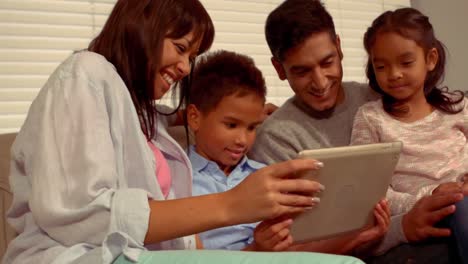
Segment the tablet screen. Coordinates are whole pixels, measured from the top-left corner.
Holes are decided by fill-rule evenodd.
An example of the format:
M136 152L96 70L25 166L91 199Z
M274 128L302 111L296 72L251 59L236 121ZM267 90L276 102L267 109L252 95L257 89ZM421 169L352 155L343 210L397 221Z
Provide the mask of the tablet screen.
M295 218L290 230L295 242L303 242L324 239L364 228L374 223L373 210L378 201L385 197L393 172L398 161L401 148L401 142L392 142L390 143L383 143L313 150L306 150L299 153L298 158L310 158L318 160L324 163L324 167L319 170L303 172L302 177L320 182L325 187L324 191L317 195L322 200L314 208L299 215Z

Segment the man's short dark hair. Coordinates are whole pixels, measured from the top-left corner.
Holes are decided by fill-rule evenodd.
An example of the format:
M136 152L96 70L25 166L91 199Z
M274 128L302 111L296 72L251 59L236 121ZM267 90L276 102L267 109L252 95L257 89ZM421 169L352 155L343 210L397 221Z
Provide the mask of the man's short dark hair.
M269 47L274 58L283 61L287 52L291 49L296 47L304 42L304 41L313 34L324 32L328 32L334 42L336 38L335 28L333 20L331 16L319 0L286 0L269 14L266 22L265 31L266 39Z
M206 113L212 110L220 103L223 98L234 94L239 96L243 96L251 93L257 95L265 101L266 91L266 87L264 78L261 72L255 65L253 60L248 56L228 51L221 50L219 51L211 52L199 58L193 71L192 82L189 99L189 103L195 105L201 112Z

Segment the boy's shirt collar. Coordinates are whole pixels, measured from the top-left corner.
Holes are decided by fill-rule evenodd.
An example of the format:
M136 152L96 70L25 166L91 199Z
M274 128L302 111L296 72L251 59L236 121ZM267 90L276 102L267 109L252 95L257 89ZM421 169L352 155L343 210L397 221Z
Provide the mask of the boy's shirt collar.
M195 151L195 147L194 145L190 145L189 148L189 153L188 155L192 165L193 170L197 172L199 172L205 169L208 165L210 161L206 159L200 155Z

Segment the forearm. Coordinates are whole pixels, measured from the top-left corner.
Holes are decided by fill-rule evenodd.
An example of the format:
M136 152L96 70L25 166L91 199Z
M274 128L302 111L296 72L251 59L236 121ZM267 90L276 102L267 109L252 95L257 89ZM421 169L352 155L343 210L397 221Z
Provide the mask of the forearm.
M161 201L149 200L150 210L150 216L148 230L145 239L145 244L155 243L202 232L208 230L230 225L238 224L241 220L236 218L235 208L234 203L227 192L220 193L180 199Z
M356 233L352 233L334 238L323 240L304 243L292 245L288 250L291 251L303 251L324 253L337 254L348 254L358 245L355 245L356 241L355 240Z

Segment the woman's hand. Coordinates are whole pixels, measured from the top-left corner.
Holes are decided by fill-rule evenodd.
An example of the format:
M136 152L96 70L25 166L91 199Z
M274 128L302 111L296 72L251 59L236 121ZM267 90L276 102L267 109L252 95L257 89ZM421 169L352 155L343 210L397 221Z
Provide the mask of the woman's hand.
M309 159L298 159L275 164L269 166L261 169L250 175L236 187L225 193L230 215L228 218L233 219L238 223L244 223L261 221L267 219L273 219L286 214L293 214L300 213L314 205L313 195L324 188L320 183L310 180L297 178L300 171L318 169L319 165L316 161Z
M276 164L263 168L248 176L238 185L229 191L185 198L165 200L149 200L150 212L150 219L147 233L145 239L146 244L154 243L201 232L220 227L261 221L267 219L273 219L282 215L302 212L313 205L312 195L321 189L321 185L316 182L304 179L296 179L297 172L318 168L316 161L303 159L304 160L293 160Z

